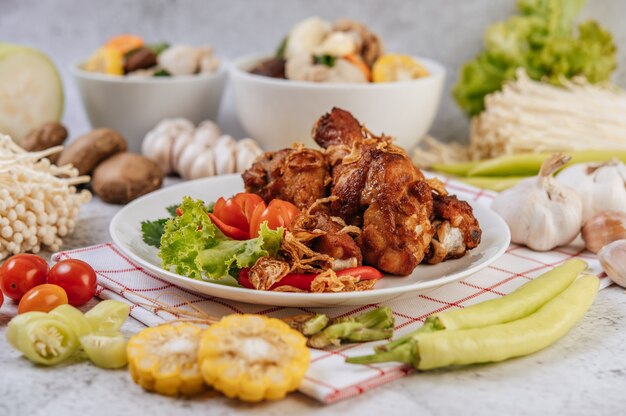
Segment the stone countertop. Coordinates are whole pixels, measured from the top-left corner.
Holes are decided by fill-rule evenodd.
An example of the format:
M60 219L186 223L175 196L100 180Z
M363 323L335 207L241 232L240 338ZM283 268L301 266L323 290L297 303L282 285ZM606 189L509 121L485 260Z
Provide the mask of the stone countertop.
M213 392L195 399L173 399L145 392L131 381L127 370L102 370L86 362L68 362L53 368L36 367L11 348L7 342L0 339L0 415L15 416L61 415L65 416L82 415L99 416L145 414L153 416L202 414L223 415L243 412L252 414L275 415L312 413L374 415L380 414L447 415L457 414L470 415L606 415L621 414L626 406L626 295L622 288L612 286L600 292L593 307L580 324L553 346L534 355L501 363L413 374L367 392L361 396L326 406L297 392L282 401L250 405L227 399ZM82 208L76 231L65 242L64 250L109 241L108 224L118 208L95 199ZM0 333L4 332L8 321L16 312L16 306L8 299L0 310ZM129 336L144 326L130 318L122 329ZM85 308L89 308L98 301L92 300Z

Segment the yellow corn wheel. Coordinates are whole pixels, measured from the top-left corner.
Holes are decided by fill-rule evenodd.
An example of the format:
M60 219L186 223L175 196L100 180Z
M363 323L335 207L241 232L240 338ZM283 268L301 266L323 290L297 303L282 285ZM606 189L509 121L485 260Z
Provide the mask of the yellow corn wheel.
M129 340L127 347L128 362L130 373L134 381L146 390L170 396L187 396L196 394L204 390L205 386L198 365L198 348L203 329L196 325L185 323L169 324L143 330Z
M417 78L423 77L429 74L426 68L411 57L407 55L391 54L386 54L377 59L372 68L372 80L377 83L384 82L406 81Z
M310 363L310 353L306 346L306 339L302 334L291 328L283 321L258 315L230 315L208 328L203 334L198 355L201 371L205 382L229 397L253 402L269 399L273 400L282 398L289 392L294 390L299 386Z
M98 72L113 75L124 75L124 69L123 56L121 52L115 49L107 47L102 47L95 51L91 57L84 63L84 69L93 72Z

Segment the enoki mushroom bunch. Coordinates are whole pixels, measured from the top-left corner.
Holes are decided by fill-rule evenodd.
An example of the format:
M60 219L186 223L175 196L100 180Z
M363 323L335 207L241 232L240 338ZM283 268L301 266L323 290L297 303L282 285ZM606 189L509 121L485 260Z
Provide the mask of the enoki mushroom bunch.
M592 85L583 79L563 80L563 88L547 83L530 79L524 70L518 70L517 79L504 85L501 91L490 94L485 99L486 110L472 119L470 143L469 147L456 144L448 145L429 138L424 143L426 149L415 150L414 161L422 168L438 163L451 163L472 160L478 160L512 154L536 152L565 152L590 149L617 149L626 150L626 117L626 92L615 87Z
M69 165L59 167L51 163L46 157L62 150L62 146L58 146L38 152L27 152L17 145L7 135L0 135L0 261L11 254L28 251L38 253L43 245L52 250L58 250L62 242L61 238L72 232L80 206L92 197L86 189L78 193L74 185L89 182L89 176L78 176L78 171Z

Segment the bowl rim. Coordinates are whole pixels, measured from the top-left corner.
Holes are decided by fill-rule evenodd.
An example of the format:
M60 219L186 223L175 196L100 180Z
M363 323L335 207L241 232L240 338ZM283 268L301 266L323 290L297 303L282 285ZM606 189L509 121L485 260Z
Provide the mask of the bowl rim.
M229 66L229 72L232 78L238 77L257 82L284 88L299 87L304 89L321 90L349 90L400 89L405 88L409 85L413 85L431 82L436 79L444 79L446 72L444 65L434 60L415 55L409 55L429 69L430 74L428 76L410 80L402 81L379 83L328 83L282 79L253 74L244 68L256 61L271 58L274 54L264 53L266 54L254 53L241 56L233 60Z
M74 61L69 66L70 73L76 78L86 79L103 82L135 84L170 84L190 82L201 82L224 77L228 72L231 64L222 58L220 58L220 64L216 72L208 73L201 73L190 75L183 75L164 77L139 77L119 76L87 71L80 67L85 61Z

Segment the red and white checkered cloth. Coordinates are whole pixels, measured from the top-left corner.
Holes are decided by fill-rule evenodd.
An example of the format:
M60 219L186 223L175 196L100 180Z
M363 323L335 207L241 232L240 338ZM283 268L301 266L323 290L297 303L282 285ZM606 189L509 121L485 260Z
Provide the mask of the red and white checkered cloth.
M582 245L572 245L544 253L540 253L512 244L503 256L487 268L465 279L417 294L413 297L387 303L395 315L396 323L394 335L397 337L417 329L428 315L451 308L460 308L509 293L519 286L572 257L582 257L589 263L591 272L601 275L601 288L610 285L610 280L603 275L595 256L583 250ZM146 301L139 294L159 300L174 307L187 308L191 304L213 316L240 313L268 314L275 317L287 316L315 311L310 309L273 307L232 302L213 297L198 295L164 281L133 263L112 243L57 253L53 257L53 261L69 258L81 259L93 266L97 273L99 286L97 294L100 298L124 301L131 303L131 316L148 326L152 326L174 318L171 314L146 305ZM377 343L350 344L329 350L312 350L312 362L299 391L326 403L330 403L360 394L372 388L408 374L412 370L407 366L393 363L362 366L346 364L344 360L347 356L369 354ZM447 188L464 200L473 200L489 205L495 194L448 180ZM323 312L332 317L353 315L380 305L375 304L359 307L324 308Z

